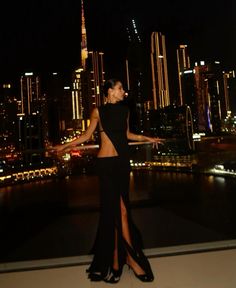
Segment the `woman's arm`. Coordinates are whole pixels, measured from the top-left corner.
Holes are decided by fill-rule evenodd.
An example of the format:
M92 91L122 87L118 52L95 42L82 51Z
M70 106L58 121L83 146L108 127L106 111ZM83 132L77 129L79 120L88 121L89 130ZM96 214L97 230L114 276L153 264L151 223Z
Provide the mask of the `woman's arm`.
M147 142L158 143L162 143L162 140L160 138L156 137L151 137L140 134L135 134L131 132L128 129L127 132L127 137L129 140L138 141L143 142L141 141Z
M99 115L98 110L97 108L94 108L91 114L90 119L90 124L86 131L79 137L72 141L71 142L60 145L57 145L52 148L59 152L68 148L71 147L81 144L89 140L94 132L98 123L99 119Z
M143 142L141 141L156 143L160 143L162 142L160 138L156 137L151 137L140 134L137 134L130 132L129 127L129 117L128 115L127 124L127 139L135 141L138 141Z

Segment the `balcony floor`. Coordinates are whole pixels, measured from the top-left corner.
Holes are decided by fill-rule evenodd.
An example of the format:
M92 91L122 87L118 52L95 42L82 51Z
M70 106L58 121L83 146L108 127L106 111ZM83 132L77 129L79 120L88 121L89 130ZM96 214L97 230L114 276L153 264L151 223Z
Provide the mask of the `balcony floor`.
M236 240L177 246L145 250L146 255L148 255L155 277L154 282L144 284L134 277L133 273L125 265L121 280L116 286L117 288L140 287L185 288L195 287L200 288L232 288L236 287L236 275L235 271L236 263ZM76 257L72 257L42 260L5 263L0 265L0 288L31 288L46 287L54 288L81 287L85 288L90 287L109 287L109 284L102 282L90 282L86 276L85 270L91 260L91 256L80 256Z

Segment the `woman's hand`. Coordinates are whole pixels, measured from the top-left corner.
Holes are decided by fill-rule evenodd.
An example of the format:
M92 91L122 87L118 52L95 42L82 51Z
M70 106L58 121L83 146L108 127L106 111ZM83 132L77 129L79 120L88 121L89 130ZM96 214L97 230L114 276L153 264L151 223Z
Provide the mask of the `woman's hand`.
M165 144L163 143L165 140L158 137L150 137L146 136L146 140L149 142L153 143L153 148L156 147L154 148L158 149L158 144Z
M58 156L59 156L64 153L67 149L69 149L74 145L63 144L60 144L53 146L48 149L49 153L56 154Z
M155 143L161 143L163 140L158 137L149 137L147 136L145 137L148 142Z

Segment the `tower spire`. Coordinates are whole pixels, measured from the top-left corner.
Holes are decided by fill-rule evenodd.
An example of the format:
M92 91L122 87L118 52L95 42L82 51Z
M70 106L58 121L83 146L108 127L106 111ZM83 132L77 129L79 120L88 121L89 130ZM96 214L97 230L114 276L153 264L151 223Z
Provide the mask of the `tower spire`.
M85 25L84 8L83 0L81 0L81 19L82 23L81 28L82 35L81 48L81 63L84 70L86 69L86 59L88 58L87 41L86 29Z

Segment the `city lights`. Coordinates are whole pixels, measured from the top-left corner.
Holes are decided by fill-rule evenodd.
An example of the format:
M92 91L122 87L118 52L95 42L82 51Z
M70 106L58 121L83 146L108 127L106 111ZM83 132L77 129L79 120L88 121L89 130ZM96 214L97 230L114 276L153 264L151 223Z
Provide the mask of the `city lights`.
M122 49L117 48L113 57L119 57L118 52L125 53L120 59L121 78L124 78L125 94L125 100L131 108L130 127L135 129L138 133L161 137L166 140L163 145L153 147L146 143L129 143L131 147L146 159L142 159L137 156L132 159L131 166L138 169L167 168L180 170L181 167L194 171L198 164L195 159L178 158L179 156L197 154L197 147L209 139L216 141L216 145L220 145L222 135L223 139L236 135L235 96L236 87L235 70L231 67L227 68L220 56L204 57L204 53L191 55L191 51L197 51L196 43L186 38L179 40L173 39L168 28L164 33L153 28L144 32L143 22L137 17L128 13L121 21L124 29L122 37L127 40L122 43ZM98 45L101 49L92 49L88 52L88 47L96 47L95 43L87 43L88 39L86 26L87 22L86 15L87 4L82 1L80 9L81 17L80 29L81 37L79 63L75 63L70 72L70 76L65 79L59 67L55 66L46 72L37 72L41 68L33 70L30 66L23 68L16 85L11 79L3 82L0 87L0 160L5 160L8 164L0 168L2 182L11 178L14 173L15 178L33 179L39 174L56 174L43 171L31 172L39 169L46 169L46 163L51 161L50 166L59 159L50 153L48 148L61 143L69 143L86 131L90 124L90 112L95 108L106 103L106 99L103 94L103 85L111 71L106 71L110 60L108 49L103 50L104 45ZM99 146L99 134L97 130L89 142L66 152L62 157L63 167L69 167L73 161L81 161L87 152L96 150ZM235 173L216 166L211 171L215 173ZM15 89L18 84L19 90Z

